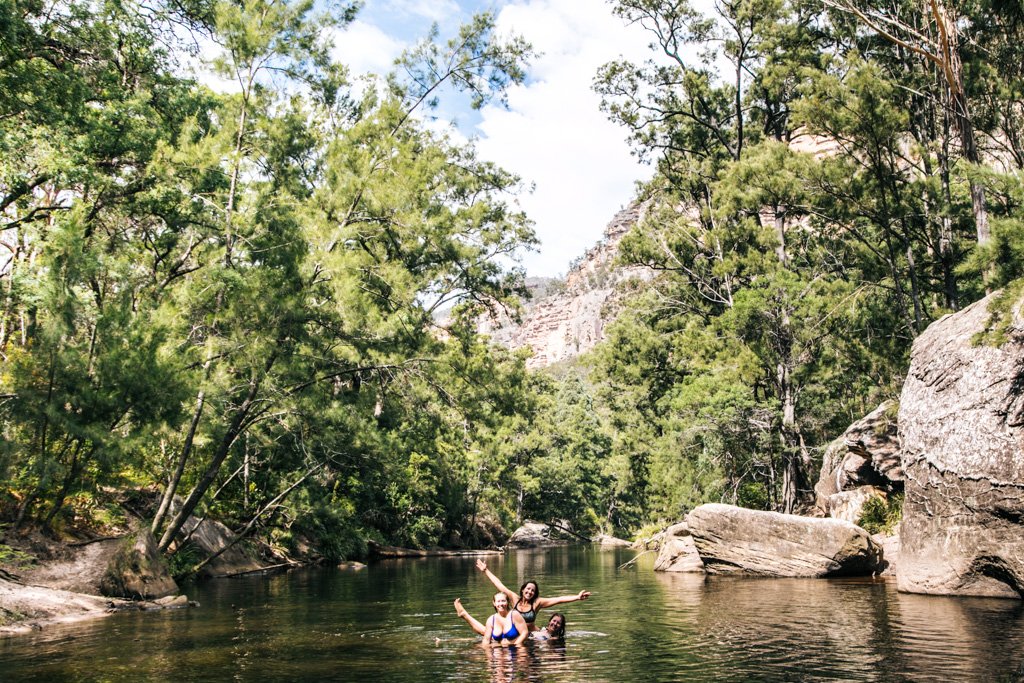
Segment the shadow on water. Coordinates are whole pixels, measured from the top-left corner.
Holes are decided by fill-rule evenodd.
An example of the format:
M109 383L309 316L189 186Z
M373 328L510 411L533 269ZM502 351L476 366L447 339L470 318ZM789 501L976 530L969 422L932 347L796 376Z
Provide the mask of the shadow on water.
M193 595L203 606L194 610L125 614L0 641L0 679L7 681L394 681L593 682L610 681L1024 681L1024 610L1018 601L945 598L899 594L890 580L778 580L655 574L652 557L641 558L635 570L617 569L632 553L563 547L555 550L514 552L488 561L510 588L534 578L546 596L573 594L584 588L594 591L592 599L559 606L569 622L565 644L533 643L514 649L485 649L453 611L452 601L460 596L467 609L482 621L489 615L493 587L474 567L473 557L384 561L359 572L315 568L285 575L217 581L199 586ZM544 623L552 610L544 610L537 619Z

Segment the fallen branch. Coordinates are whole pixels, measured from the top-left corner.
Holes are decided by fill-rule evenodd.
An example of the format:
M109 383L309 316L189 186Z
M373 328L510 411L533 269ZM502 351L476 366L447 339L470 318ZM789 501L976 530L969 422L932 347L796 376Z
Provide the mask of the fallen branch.
M623 564L618 567L619 570L624 569L631 568L638 559L643 556L649 553L656 552L653 550L646 550L635 556L635 557Z
M325 463L319 463L311 468L297 480L289 486L260 510L249 521L235 536L233 540L222 548L208 557L191 569L189 573L194 574L198 572L212 561L231 548L248 535L255 527L257 521L266 513L277 509L281 501L285 499L289 494L317 470L323 467Z
M553 521L547 525L550 527L558 530L562 532L576 537L587 543L592 542L592 539L563 526L557 522Z
M246 570L220 575L214 578L229 578L258 573L288 567L300 566L300 563L290 562L287 562L254 569Z
M75 542L66 544L70 547L80 547L100 542L121 539L126 537L130 534L121 534L119 535L102 537Z

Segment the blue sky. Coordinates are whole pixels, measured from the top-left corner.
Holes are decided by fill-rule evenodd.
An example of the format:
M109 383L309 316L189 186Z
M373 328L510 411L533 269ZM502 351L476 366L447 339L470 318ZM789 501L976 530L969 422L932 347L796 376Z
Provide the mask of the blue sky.
M630 155L623 130L610 122L598 111L599 98L589 88L598 66L622 55L637 62L649 56L648 38L639 27L625 25L611 14L610 5L603 0L506 0L502 2L474 0L367 0L356 21L337 38L335 55L356 73L385 73L402 50L427 34L432 23L437 22L444 40L476 12L487 10L496 13L499 33L520 33L543 54L531 64L528 82L509 91L509 109L492 104L475 113L461 102L448 103L442 114L456 121L458 135L475 139L480 156L518 174L535 189L518 202L533 220L541 244L539 253L524 253L522 261L529 275L550 276L565 273L568 263L600 239L607 221L633 198L635 180L648 178L652 171Z

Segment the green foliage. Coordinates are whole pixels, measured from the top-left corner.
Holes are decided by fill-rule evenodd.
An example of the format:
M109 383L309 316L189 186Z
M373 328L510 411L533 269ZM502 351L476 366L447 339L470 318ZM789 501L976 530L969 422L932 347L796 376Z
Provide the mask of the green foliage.
M873 497L865 504L857 524L871 534L882 533L886 535L892 535L902 518L904 494L894 494L887 498Z
M194 568L205 558L203 552L199 547L192 543L187 543L178 548L176 552L168 557L167 562L167 568L168 572L175 581L180 581L192 578Z

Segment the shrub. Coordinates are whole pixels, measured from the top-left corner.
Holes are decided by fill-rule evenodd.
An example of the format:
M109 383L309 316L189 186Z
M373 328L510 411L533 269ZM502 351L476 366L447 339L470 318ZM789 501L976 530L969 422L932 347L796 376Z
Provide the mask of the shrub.
M871 534L881 533L891 535L902 518L904 494L894 494L887 498L873 498L866 503L857 524Z

